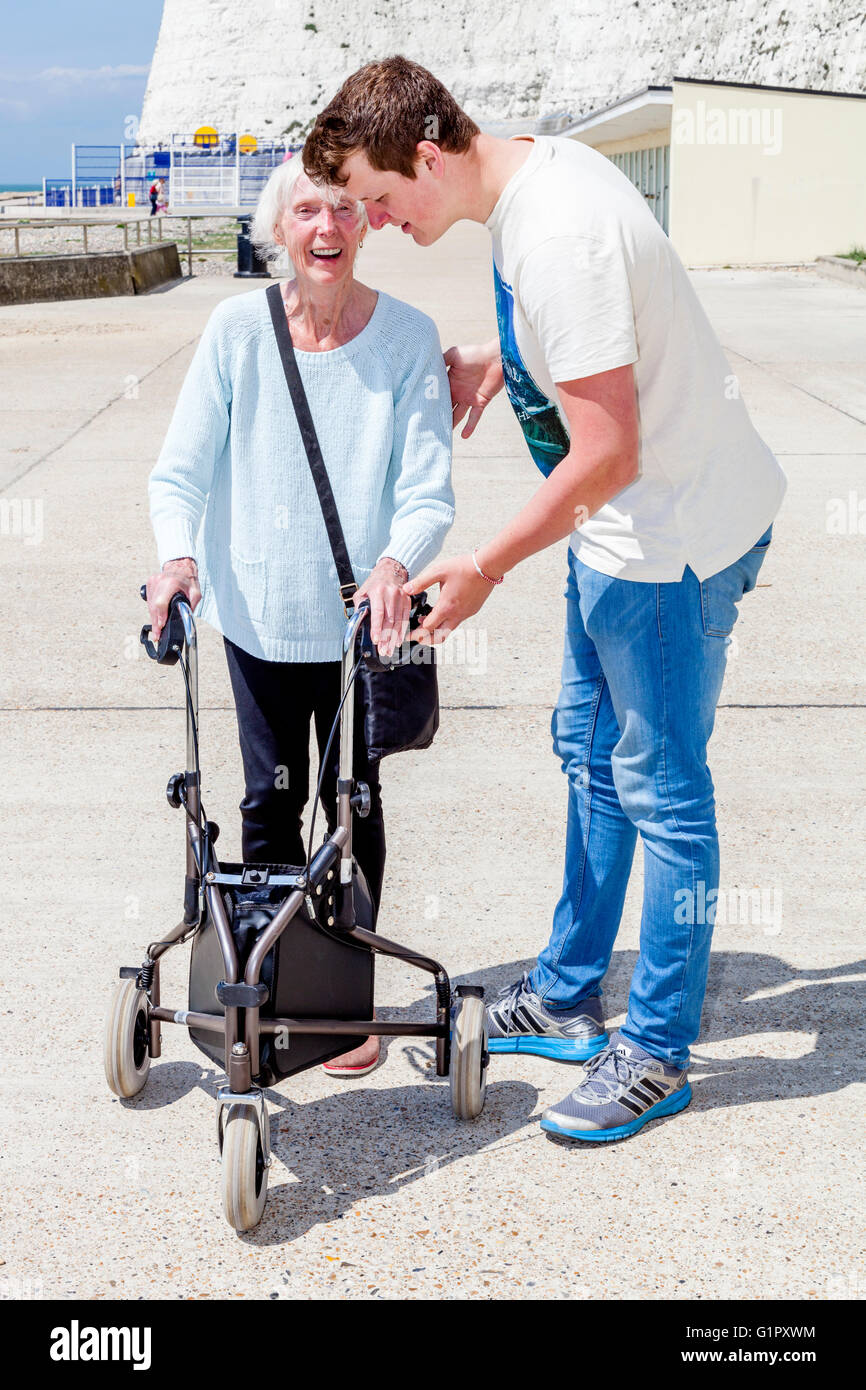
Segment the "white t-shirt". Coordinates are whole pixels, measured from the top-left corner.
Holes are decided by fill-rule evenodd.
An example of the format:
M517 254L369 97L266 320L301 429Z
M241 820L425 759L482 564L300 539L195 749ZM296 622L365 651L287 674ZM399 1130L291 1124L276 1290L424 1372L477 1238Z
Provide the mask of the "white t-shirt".
M569 449L569 435L554 385L634 363L640 423L639 477L575 531L569 542L582 562L607 575L647 582L679 581L687 565L703 580L734 562L757 541L776 516L787 482L777 460L752 425L735 378L678 255L637 189L609 159L584 144L562 137L536 137L530 155L503 190L486 224L493 238L495 292L506 388L535 462L546 476Z

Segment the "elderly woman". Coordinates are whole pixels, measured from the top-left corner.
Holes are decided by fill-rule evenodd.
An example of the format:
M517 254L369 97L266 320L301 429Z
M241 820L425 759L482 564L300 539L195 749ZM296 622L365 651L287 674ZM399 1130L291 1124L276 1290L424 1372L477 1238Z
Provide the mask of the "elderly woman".
M309 728L313 718L320 756L338 707L341 646L345 617L323 517L285 380L264 289L227 296L211 314L190 367L150 484L151 514L162 571L149 579L147 591L155 638L166 620L168 599L180 588L203 617L222 634L234 696L245 778L241 845L245 862L304 863L301 817L309 795ZM298 157L274 170L257 207L251 236L262 254L274 256L286 249L295 275L281 286L287 321L360 592L370 599L372 638L386 655L404 640L410 602L401 586L435 556L453 519L450 394L436 327L422 312L355 279L355 264L367 223L363 207L337 190L311 184ZM378 770L366 757L361 701L356 702L355 774L370 785L370 816L356 822L353 847L378 908L383 878L385 843ZM379 1040L371 1037L362 1047L326 1065L336 1075L363 1075L379 1060ZM333 751L324 777L322 800L331 827L335 823L336 755Z

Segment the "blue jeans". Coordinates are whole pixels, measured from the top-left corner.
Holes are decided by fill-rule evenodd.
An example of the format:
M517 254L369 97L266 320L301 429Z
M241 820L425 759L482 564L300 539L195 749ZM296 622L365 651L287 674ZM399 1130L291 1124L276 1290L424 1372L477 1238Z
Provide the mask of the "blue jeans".
M600 995L619 925L638 832L644 844L644 891L639 955L632 979L624 1035L661 1060L684 1068L699 1031L715 912L719 865L713 782L705 758L725 669L727 639L736 621L738 600L753 588L772 536L772 526L740 560L701 583L689 567L679 582L647 583L612 578L586 566L569 550L568 602L561 692L551 722L554 747L568 780L568 818L563 892L554 912L552 934L531 975L531 984L551 1009L572 1007L588 996Z

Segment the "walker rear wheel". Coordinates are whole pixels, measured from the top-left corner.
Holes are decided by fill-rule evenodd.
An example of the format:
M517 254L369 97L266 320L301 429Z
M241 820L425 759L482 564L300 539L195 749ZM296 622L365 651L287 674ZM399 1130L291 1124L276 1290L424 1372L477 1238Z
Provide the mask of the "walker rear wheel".
M224 1214L230 1225L237 1231L246 1231L256 1226L262 1218L267 1196L268 1169L265 1164L258 1118L255 1108L246 1104L232 1104L228 1108L224 1127L222 1149L222 1189Z
M105 1023L103 1056L106 1080L111 1090L120 1098L131 1098L142 1090L148 1079L151 1058L148 1049L148 1002L146 992L138 987L134 979L125 979L118 982Z
M485 1101L487 1060L487 1018L483 997L461 993L458 986L456 1001L452 1008L452 1022L449 1076L453 1113L459 1119L474 1119L481 1113Z

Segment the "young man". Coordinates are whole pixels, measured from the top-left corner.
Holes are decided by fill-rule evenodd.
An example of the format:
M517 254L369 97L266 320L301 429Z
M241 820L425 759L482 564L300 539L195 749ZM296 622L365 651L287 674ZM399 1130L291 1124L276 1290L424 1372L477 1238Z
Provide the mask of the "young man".
M570 785L564 880L549 939L531 973L508 989L489 1009L490 1050L590 1061L580 1085L541 1118L544 1128L580 1140L615 1140L689 1104L688 1049L698 1034L708 966L719 866L713 787L705 758L738 602L755 584L786 484L781 468L750 422L727 362L675 250L636 189L608 159L574 140L544 137L503 140L481 133L432 74L402 57L369 64L350 77L317 119L302 156L312 177L346 184L351 196L364 200L373 229L395 223L421 245L430 245L461 217L484 223L491 232L499 340L447 352L455 422L467 438L503 383L545 481L527 505L473 554L436 562L413 580L409 593L439 583L440 597L425 625L432 641L477 612L506 574L528 556L570 535L563 687L552 720L553 741ZM618 927L638 832L644 847L644 894L639 953L624 1026L608 1039L600 998Z

